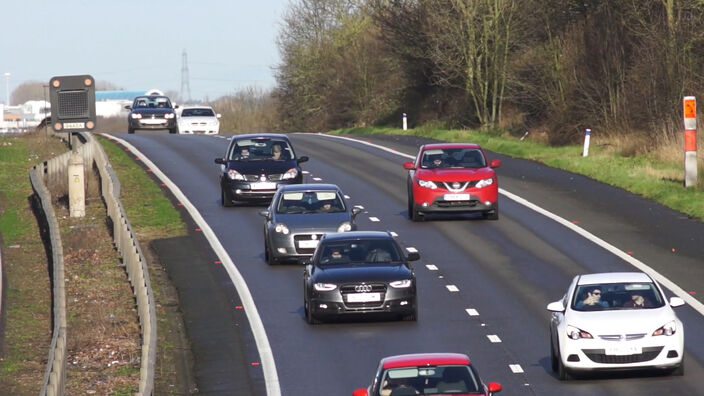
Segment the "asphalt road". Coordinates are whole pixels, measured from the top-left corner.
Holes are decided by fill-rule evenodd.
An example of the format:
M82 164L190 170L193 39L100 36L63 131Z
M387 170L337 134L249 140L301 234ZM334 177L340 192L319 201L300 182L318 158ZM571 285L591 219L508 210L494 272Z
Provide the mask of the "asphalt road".
M219 168L212 160L223 155L228 143L225 136L187 136L140 132L134 135L114 134L134 145L161 169L191 201L217 236L248 285L271 346L282 395L350 395L353 389L368 385L380 358L393 354L442 351L468 353L484 380L502 382L504 395L593 395L700 394L704 384L704 317L689 305L676 310L685 325L685 376L673 377L644 372L597 375L560 383L550 369L547 304L561 298L574 275L593 272L634 270L629 262L553 220L502 195L500 221L485 221L471 215L455 218L441 216L422 223L411 223L406 216L406 172L401 165L405 158L367 145L314 134L293 134L292 139L297 155L307 155L312 159L303 165L306 182L338 183L353 205L362 205L366 212L358 217L359 229L394 231L405 246L418 248L422 260L415 263L419 292L419 322L371 321L308 325L304 320L302 304L302 267L293 265L268 266L263 259L263 221L258 206L220 207ZM566 219L663 275L700 302L704 293L704 224L613 187L529 161L489 154L503 161L498 171L500 187ZM195 371L201 394L265 394L264 377L251 332L243 324L232 282L206 258L180 269L194 274L209 273L210 288L190 288L188 272L171 275L190 305L211 308L187 318L187 330L195 345L211 346L197 357ZM414 156L421 141L412 137L361 137ZM230 370L242 369L225 356L236 350L249 365L247 392Z

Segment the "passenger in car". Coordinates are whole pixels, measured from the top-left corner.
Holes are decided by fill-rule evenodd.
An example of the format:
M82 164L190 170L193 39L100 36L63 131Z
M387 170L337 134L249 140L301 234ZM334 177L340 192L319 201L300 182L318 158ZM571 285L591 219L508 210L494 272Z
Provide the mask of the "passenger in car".
M280 145L276 144L275 143L272 147L272 159L274 160L278 160L283 158L281 158L282 154L282 149Z
M631 299L623 304L623 307L628 308L648 308L653 307L653 304L647 299L639 292L635 292L631 294Z

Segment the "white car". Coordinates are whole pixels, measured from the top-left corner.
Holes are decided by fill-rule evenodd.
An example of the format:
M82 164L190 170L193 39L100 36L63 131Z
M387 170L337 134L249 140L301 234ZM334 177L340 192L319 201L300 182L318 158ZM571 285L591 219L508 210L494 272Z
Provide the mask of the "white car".
M180 134L219 134L220 122L221 114L216 114L211 106L186 106L181 109L181 111L178 117L178 129Z
M560 380L570 379L570 373L601 370L645 369L668 369L675 375L682 375L684 371L683 351L684 347L684 332L683 325L672 308L684 305L685 301L678 297L672 297L667 302L661 288L650 276L641 272L616 272L582 275L574 278L567 292L561 300L550 303L546 308L552 312L550 328L551 362L553 371L557 373Z

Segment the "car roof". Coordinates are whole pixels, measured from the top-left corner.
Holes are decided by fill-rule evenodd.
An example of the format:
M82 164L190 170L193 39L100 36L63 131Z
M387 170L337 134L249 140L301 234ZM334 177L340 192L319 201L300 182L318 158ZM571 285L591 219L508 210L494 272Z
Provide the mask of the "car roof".
M392 356L382 359L381 364L384 369L405 367L412 366L423 366L446 365L470 365L470 361L468 355L457 353L421 353L417 354L408 354Z
M427 144L423 146L423 150L432 149L440 149L461 148L472 148L481 149L480 145L475 143L433 143L431 144Z
M328 233L324 234L324 239L328 241L346 240L365 239L393 239L390 233L385 231L348 231L350 232Z
M608 273L598 273L581 275L579 276L578 285L613 283L644 282L653 282L653 280L646 274L642 272L610 272Z
M246 134L234 135L231 140L234 141L244 139L268 138L273 138L285 140L289 141L287 135L278 133L260 133L256 134Z
M317 183L308 183L302 184L281 185L278 190L285 191L310 191L331 190L335 190L340 191L340 189L337 185L333 184Z
M213 109L213 107L208 105L180 105L181 109L199 109L197 108Z

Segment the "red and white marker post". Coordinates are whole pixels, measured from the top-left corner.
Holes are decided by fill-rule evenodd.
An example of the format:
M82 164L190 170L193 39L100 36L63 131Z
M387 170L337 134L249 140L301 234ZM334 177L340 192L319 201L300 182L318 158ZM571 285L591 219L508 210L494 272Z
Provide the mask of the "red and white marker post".
M697 169L696 128L696 100L694 96L688 96L683 98L684 132L684 149L685 153L684 158L684 166L685 170L684 183L684 187L695 187L697 183Z

